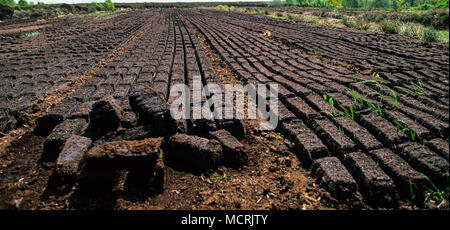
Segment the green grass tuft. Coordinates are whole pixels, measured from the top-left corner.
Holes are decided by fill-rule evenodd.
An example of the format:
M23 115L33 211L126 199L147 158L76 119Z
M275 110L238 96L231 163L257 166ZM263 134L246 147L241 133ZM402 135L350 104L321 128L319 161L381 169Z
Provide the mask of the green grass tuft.
M379 24L381 28L381 29L384 33L393 34L399 34L400 30L400 26L401 26L399 22L398 21L390 20L384 19L386 20L382 20Z
M440 35L438 31L433 28L428 27L428 28L423 29L423 31L422 40L427 41L434 41L439 39Z
M22 36L19 37L23 38L27 38L36 36L40 35L40 32L36 31L31 32L20 35Z

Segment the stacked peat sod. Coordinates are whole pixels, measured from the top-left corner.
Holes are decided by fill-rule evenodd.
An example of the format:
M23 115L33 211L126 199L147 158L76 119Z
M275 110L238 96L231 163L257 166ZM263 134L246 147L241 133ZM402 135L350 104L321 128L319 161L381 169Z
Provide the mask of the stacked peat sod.
M157 92L152 88L144 85L136 85L130 93L128 99L132 111L125 111L117 100L109 95L99 100L86 102L75 108L70 105L56 105L45 115L38 122L35 132L41 135L47 135L44 145L44 151L40 161L47 162L57 161L51 184L60 191L70 190L76 183L89 195L99 195L111 192L119 171L127 170L128 174L124 185L125 189L138 189L152 194L161 193L164 188L164 173L165 163L177 169L193 172L201 172L211 169L216 169L221 165L238 168L246 164L247 157L244 151L244 147L232 133L237 133L240 137L244 132L241 121L229 120L212 121L214 129L199 136L186 134L186 128L181 125L184 121L175 120L171 117L169 106L161 94ZM216 127L223 128L218 131ZM198 135L198 130L193 133Z
M442 110L432 113L425 109L426 113L410 107L418 101L413 98L411 103L401 100L397 113L386 111L386 120L371 113L363 112L353 120L338 116L335 120L324 117L320 111L329 111L329 106L320 95L325 92L347 107L351 107L351 98L339 97L337 92L347 88L358 76L347 69L322 63L318 58L291 52L287 46L277 44L231 23L224 23L223 18L207 16L212 12L199 14L187 10L182 12L204 35L210 44L245 82L259 83L278 82L281 109L279 120L282 133L295 143L295 152L306 165L312 165L312 172L322 186L340 200L355 204L364 199L376 206L396 206L398 195L408 200L415 193L417 202L424 201L420 197L425 187L430 185L424 174L441 187L448 172L448 115L440 118L431 115L436 113L441 114ZM138 179L137 183L157 190L163 180L164 163L173 167L185 170L198 171L216 167L222 164L237 167L245 161L245 154L235 137L244 134L241 122L203 120L173 121L168 114L166 101L169 85L179 80L191 82L190 74L201 69L182 74L183 55L173 51L184 46L164 48L165 62L156 64L161 70L169 67L169 71L149 70L145 75L155 91L164 91L165 97L160 97L151 89L140 89L135 84L121 85L115 91L127 99L124 104L120 97L120 108L104 99L99 99L113 87L107 84L99 85L103 77L95 76L69 98L58 104L39 121L36 131L48 136L46 147L48 159L60 161L56 174L71 175L82 168L93 186L100 185L99 181L112 181L105 188L110 189L118 170L130 170L130 185L133 177ZM425 146L412 142L390 122L399 114L411 120L417 119L425 127L416 127L418 137L429 139ZM205 77L210 71L203 66L207 59L201 56L201 49L186 45L186 57L196 57L203 70L201 74L204 82L210 79ZM174 41L185 40L179 44L189 44L190 37L180 18L170 10L170 18L177 18L175 25L183 30L176 30ZM69 144L73 135L86 137L92 140L91 149L84 153L88 141L76 148ZM114 121L103 121L102 110L112 113ZM91 97L94 101L86 101L92 87L98 89ZM138 169L141 161L154 167ZM140 77L144 77L132 67L128 70ZM86 166L82 166L81 154L86 160ZM129 88L133 88L132 96L127 97ZM117 83L111 75L105 82L113 81ZM229 38L218 36L221 34L231 34ZM191 42L198 48L194 35ZM80 154L69 154L75 148ZM323 73L327 74L327 82L323 78ZM179 68L170 71L172 65ZM114 72L124 68L114 68ZM145 142L150 146L140 145ZM335 83L327 85L331 80ZM97 108L91 107L97 103ZM341 133L337 126L343 129Z
M349 87L357 89L359 93L367 93L367 89L360 90L351 83L356 79L366 80L350 70L340 66L327 64L313 56L290 52L292 48L285 44L276 44L258 34L266 30L281 32L276 36L284 36L283 26L302 27L304 24L286 25L279 27L269 25L278 21L267 22L261 17L245 14L233 13L225 15L221 12L205 11L198 13L183 9L182 14L203 34L208 42L243 82L261 84L272 82L278 83L279 95L279 131L296 145L293 151L307 167L312 165L312 172L322 186L339 200L347 203L356 204L363 200L375 206L397 206L397 196L409 201L414 197L414 202L420 204L423 200L424 191L431 186L424 174L439 184L448 172L448 144L445 140L448 135L448 115L440 111L448 111L448 102L437 107L438 102L426 100L432 104L433 109L422 106L427 113L412 108L419 102L415 99L406 106L399 102L400 113L386 112L386 119L366 111L353 120L338 115L333 119L322 115L322 111L332 111L329 104L321 98L324 92L346 107L354 106L352 98L340 93ZM418 139L433 139L420 148L392 124L393 117L399 117L404 120L416 130ZM308 46L317 45L316 39L312 39L302 44ZM339 50L328 49L337 53L332 58L341 55L341 46ZM305 38L305 33L297 33L296 37L300 39ZM421 127L415 123L416 118L427 128ZM306 33L308 37L321 35L314 33ZM254 32L256 28L263 28L261 31ZM227 33L229 37L219 36ZM442 115L441 117L436 117L432 114Z
M37 112L38 104L53 91L62 89L77 76L87 75L90 70L99 63L107 59L116 48L125 45L133 36L156 16L152 11L142 11L116 17L101 22L91 21L83 23L79 23L81 19L72 18L69 22L62 20L38 30L41 35L28 39L0 39L0 76L1 80L0 85L0 135L4 135L11 131L29 123L33 113ZM52 129L70 115L70 109L74 109L88 97L92 92L95 82L88 81L86 86L75 92L76 96L65 99L63 103L58 103L47 116L42 116L38 124L42 125L36 131L42 135L48 135ZM3 34L12 38L21 35L17 32ZM103 92L96 94L102 97L107 94ZM65 27L70 26L70 31Z
M124 111L117 100L109 95L99 100L86 102L77 107L70 104L57 104L45 115L39 120L35 130L36 134L45 135L49 133L44 143L44 151L40 161L47 162L56 161L56 167L50 184L59 190L70 188L77 182L87 182L87 191L91 194L101 194L107 188L111 189L115 180L115 176L119 170L128 170L128 178L126 183L132 187L140 186L146 188L150 188L156 192L161 192L164 184L164 165L162 151L163 138L154 136L152 130L153 124L146 124L135 127L137 123L135 113L128 111ZM168 108L163 101L152 102L157 106Z
M145 39L149 36L153 37L155 32L160 35L159 41L166 39L166 34L170 36L172 32L165 26L155 25L148 31L129 49L119 57L122 61L111 62L90 78L61 102L52 106L48 112L37 121L35 133L42 136L47 136L42 161L56 162L60 169L55 169L54 179L58 187L72 188L73 182L78 182L78 186L83 191L100 194L111 190L124 170L127 174L126 184L131 188L138 186L140 191L147 189L157 192L162 192L164 183L164 163L186 170L198 171L216 168L223 164L237 168L246 163L246 157L242 146L236 138L241 139L245 132L240 120L172 120L167 101L168 87L167 83L183 76L182 55L177 51L174 59L163 58L163 54L171 54L176 50L168 48L171 44L158 42L158 39ZM184 43L188 44L194 41L195 45L186 46L187 57L202 61L193 63L189 70L202 76L207 81L218 81L205 55L201 50L197 42L180 20L173 21L171 12L160 19L162 23L182 28ZM135 49L142 46L150 47L161 47L168 52L155 52L155 60L143 63L137 62L130 66L132 55L139 55ZM87 138L92 142L89 147L72 148L72 135ZM206 141L213 143L214 148L206 149L196 144ZM175 148L176 153L167 152L178 144L187 148ZM185 137L186 141L174 142L175 137ZM170 160L164 159L177 154L181 156ZM191 165L185 158L200 163ZM203 159L213 158L212 164ZM219 129L218 135L209 134ZM173 71L171 63L176 61ZM151 55L153 50L147 50ZM199 71L201 65L203 72ZM188 76L192 77L189 71Z

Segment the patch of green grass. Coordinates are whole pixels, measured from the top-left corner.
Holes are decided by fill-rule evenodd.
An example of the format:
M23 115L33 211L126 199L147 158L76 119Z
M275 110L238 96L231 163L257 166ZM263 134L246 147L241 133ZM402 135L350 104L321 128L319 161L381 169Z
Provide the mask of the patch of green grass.
M449 32L447 29L446 31L444 30L440 31L439 32L439 40L449 42Z
M419 25L415 23L406 22L408 23L404 23L400 28L400 29L399 33L407 36L416 37L416 38L420 37L421 29Z
M416 196L415 192L414 194L413 184L410 179L409 182L410 192L411 200L414 200Z
M288 19L291 20L295 20L296 17L293 15L288 13L287 16Z
M389 20L385 19L378 24L383 32L391 34L398 34L407 36L412 37L418 39L422 41L428 41L445 40L444 36L446 35L444 30L444 35L439 31L431 27L427 27L417 23L407 22L405 23L400 21L394 20ZM446 38L448 42L448 36ZM447 33L448 34L448 30Z
M394 110L397 109L398 102L398 98L397 95L394 90L393 90L389 88L388 90L390 91L392 95L392 99L388 98L390 97L384 97L386 98L391 102L391 106Z
M414 143L415 139L416 133L415 129L410 128L401 120L395 120L393 121L397 128L401 130L402 133L406 133L404 132L409 131L411 139Z
M340 115L350 118L352 120L356 119L355 118L355 114L359 113L359 111L355 111L352 106L349 109L345 108L346 107L341 104L340 104L337 106L343 110L344 111L339 110L334 107L335 103L332 97L329 96L324 93L323 95L323 99L333 108L333 111L332 112L326 111L320 111L320 113L323 113L331 117L335 122L338 127L338 129L341 133L345 134L344 128L339 124L336 119L336 115L335 110L337 110L338 111ZM356 137L354 134L353 138L356 139Z
M275 135L276 140L277 139L281 139L282 138L280 133L278 131Z
M440 203L444 200L443 194L444 192L437 188L437 187L425 174L424 176L426 179L431 185L431 187L426 190L425 193L425 202L429 200L432 200L437 202ZM449 176L447 172L447 181ZM448 190L448 185L447 187L447 192Z
M371 102L366 101L366 102L368 105L371 110L372 108L372 112L373 111L378 115L382 117L384 117L383 111L382 108L382 104L381 106L377 104L369 103Z
M379 25L381 29L384 33L393 34L399 34L401 25L398 21L385 19L380 22Z
M418 83L412 82L409 83L411 84L406 87L400 86L396 86L395 88L408 92L412 94L423 95L423 87L419 79L417 82ZM405 94L404 96L406 96ZM413 89L410 89L411 88Z
M36 31L32 31L34 32L29 32L21 35L20 37L23 38L27 38L36 36L40 35L40 32Z
M353 89L347 89L346 92L352 96L352 98L357 104L362 105L364 104L364 100L362 96L357 91Z
M341 127L343 126L338 126L338 130L343 134L345 134L345 132L343 128Z
M79 18L89 17L93 16L98 17L102 17L111 15L117 13L117 11L96 11L92 13L78 15ZM124 11L123 13L125 13Z
M367 30L370 28L370 24L364 19L359 17L354 18L352 17L344 17L342 22L343 22L344 25L350 28L353 28L359 30Z
M211 169L206 172L207 173L202 173L200 177L202 180L209 179L209 180L215 182L213 181L224 180L230 180L234 182L234 181L237 176L237 174L234 174L230 176L227 176L224 172L223 175L220 175L215 171Z
M344 111L339 111L339 113L343 116L345 116L351 119L352 120L356 119L355 118L355 110L354 112L353 107L351 107L348 109L343 106L344 105L339 104L339 107Z
M363 96L360 93L353 89L347 89L347 93L351 95L356 103L358 103L358 107L361 108L366 106L376 113L378 115L382 117L384 117L383 109L383 105L378 105L380 104L370 102L367 98L376 99L376 97L379 97L381 103L385 97L383 94L379 93L378 92L373 95L369 95L369 94ZM378 86L380 89L380 84L378 81L372 80L365 80L357 83L362 85L369 84L374 84Z
M112 15L116 14L121 15L129 14L128 13L133 10L130 8L121 8L119 9L114 11L108 10L110 11L96 11L91 13L85 14L80 14L76 16L80 18L95 16L94 17L100 18L98 17L103 17Z
M328 12L322 10L318 11L304 13L304 12L287 13L278 11L275 8L272 12L266 9L262 9L258 12L257 8L237 8L227 10L261 14L275 18L293 20L299 22L306 22L333 26L338 27L348 27L363 31L382 32L388 34L398 34L412 37L424 42L440 40L449 42L448 21L448 10L443 9L439 9L420 11L405 11L402 13L392 14L388 14L388 11L384 11L375 13L370 12L361 14L341 12L336 11Z
M429 27L423 29L421 40L428 41L434 41L438 40L440 36L438 31L433 28Z
M333 108L334 106L334 101L332 97L326 96L328 95L324 93L323 95L323 99L329 103Z

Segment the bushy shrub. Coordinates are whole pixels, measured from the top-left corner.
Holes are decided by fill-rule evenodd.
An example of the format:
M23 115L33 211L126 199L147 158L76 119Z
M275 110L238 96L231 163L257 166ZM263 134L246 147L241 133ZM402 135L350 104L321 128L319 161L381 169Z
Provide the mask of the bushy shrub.
M67 13L73 13L74 9L73 5L64 3L60 5L60 8L65 9L63 10Z
M0 4L4 4L10 6L15 6L16 4L14 0L0 0Z
M33 9L30 14L30 18L33 19L45 18L48 17L48 13L47 12L45 9Z
M435 8L449 8L449 0L438 0L435 5Z
M430 26L439 29L444 29L448 28L449 13L447 9L433 9L435 10L431 10L423 12L411 12L404 16L396 16L396 18L395 19L393 15L391 18L405 22L412 22L421 24L425 26Z
M108 10L113 11L115 10L115 6L113 2L110 0L105 0L105 3L104 1L103 6Z
M407 36L414 37L423 41L433 41L438 40L440 35L438 31L431 27L426 27L422 25L414 23L407 22L402 25L399 33Z
M391 34L398 34L400 31L400 26L398 21L385 19L386 20L382 20L379 24L383 32Z
M449 27L449 13L447 9L447 11L443 10L438 14L437 20L439 24L435 24L433 25L437 28L444 29L446 28L447 30ZM448 4L448 1L447 2Z
M95 9L99 11L102 10L103 6L103 5L96 2L92 2L91 5L91 6L95 7Z
M402 25L400 29L400 33L404 35L413 37L420 38L422 30L421 29L418 25L418 24L407 22Z
M355 18L354 18L347 17L343 19L343 24L348 27L360 30L368 30L370 27L369 23L362 18L357 17Z
M29 6L30 4L25 0L19 0L18 3L19 6Z
M433 41L438 40L439 36L439 35L438 31L433 28L424 28L423 31L422 40L427 41Z
M335 10L333 11L328 12L328 13L324 16L333 18L338 19L342 19L344 18L344 14L343 16L339 11Z

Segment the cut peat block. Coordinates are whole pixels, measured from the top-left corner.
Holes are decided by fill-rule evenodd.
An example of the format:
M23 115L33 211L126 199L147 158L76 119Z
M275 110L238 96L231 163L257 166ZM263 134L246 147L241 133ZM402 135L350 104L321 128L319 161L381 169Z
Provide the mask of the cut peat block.
M402 112L420 123L425 127L430 130L433 134L441 136L448 137L449 133L449 123L441 120L437 118L432 115L404 105L400 104L398 104L398 109Z
M309 120L319 116L321 115L312 108L303 100L298 97L293 97L285 100L285 104L288 109L292 111L295 115L299 116L301 119L305 120Z
M45 136L49 135L54 128L59 124L65 120L81 103L75 100L69 99L65 99L57 104L53 105L50 109L50 111L41 117L36 121L36 125L35 132L38 135Z
M152 88L141 85L137 85L132 91L129 97L129 101L130 105L134 111L138 114L140 119L145 123L152 125L155 131L163 136L169 136L177 132L177 123L172 117L170 113L169 106L159 93Z
M162 152L161 146L163 142L163 138L148 138L141 140L127 140L115 141L95 146L89 150L89 151L86 155L87 164L110 164L117 169L132 169L140 167L147 168L152 168Z
M243 124L241 120L235 119L216 119L216 125L217 129L224 129L231 133L233 136L240 140L243 138L244 138L246 132Z
M386 146L391 147L396 144L398 144L406 140L407 140L407 136L401 132L397 127L388 121L379 116L374 113L370 113L368 114L360 116L361 124L365 127L372 131L372 133L376 136L378 140L382 141Z
M116 130L119 126L123 111L116 100L111 96L99 100L92 105L92 109L89 114L89 121L92 128L95 136L99 137L109 132Z
M164 164L162 158L163 153L161 147L163 142L163 138L148 138L142 140L126 141L126 140L110 142L91 148L86 154L86 162L88 178L91 190L102 189L110 189L118 170L128 170L128 175L126 183L126 188L136 187L152 189L161 192L164 182ZM98 180L105 180L105 183Z
M0 109L0 132L5 133L7 133L15 128L17 124L17 121L15 117L11 115L9 111L6 109Z
M210 135L215 139L219 141L223 149L223 161L224 165L233 167L234 168L238 168L246 164L247 160L247 156L244 150L244 146L233 136L227 131L222 129L214 132L210 132Z
M212 119L207 119L201 118L203 119L191 119L187 120L188 133L192 135L207 137L207 136L209 132L217 130L216 124L214 120Z
M349 136L353 136L354 141L365 150L369 150L381 148L383 145L371 134L365 128L361 126L356 122L346 117L337 117L336 120L337 124L341 126L345 131L349 133Z
M87 120L89 118L89 114L92 109L92 105L97 102L95 101L89 101L82 103L78 108L74 110L74 111L70 116L69 118L83 118Z
M84 134L85 130L86 130L88 125L85 119L66 119L65 121L57 125L46 139L44 143L44 151L42 157L42 161L54 161L56 160L66 141L70 136L74 134L76 135L80 135Z
M123 113L120 123L122 127L127 128L131 128L136 126L138 119L135 113L128 111L127 111Z
M165 155L167 162L178 168L188 170L199 172L205 171L209 169L216 169L222 162L223 156L221 144L216 140L212 140L205 138L196 136L192 136L184 134L177 134L169 138L167 145L167 150L165 151Z
M307 127L302 121L293 121L291 122L283 122L281 125L281 132L294 142L295 146L295 151L300 160L305 163L309 165L315 160L321 158L326 157L329 155L327 147L323 144L321 140L316 136L314 132Z
M79 176L82 163L83 163L85 154L89 149L92 143L90 139L86 137L76 135L72 135L66 141L64 145L63 149L56 162L56 166L55 173L62 184L70 184L74 183L77 177Z
M415 143L408 143L400 145L396 148L397 153L404 159L412 166L419 171L427 176L432 182L441 187L449 186L448 185L449 162L445 159L432 151L426 147L414 142ZM431 186L431 184L428 185Z
M312 175L317 179L321 186L331 193L331 195L340 201L349 204L362 201L362 197L358 190L358 186L355 180L347 170L344 165L340 162L338 158L334 157L326 157L319 159L315 160L312 166Z
M344 163L349 170L350 173L354 176L360 187L363 194L367 200L369 202L376 206L384 206L393 207L397 206L398 195L393 180L378 166L376 162L371 159L367 154L360 152L355 152L347 155L344 160Z
M369 154L389 176L393 179L397 186L399 193L402 197L410 200L413 194L417 195L416 196L416 201L423 202L423 198L424 186L427 182L423 174L417 171L410 166L407 162L397 155L388 149L379 149L368 152Z
M278 121L279 125L282 122L288 122L294 120L298 120L297 116L293 113L287 108L284 105L281 101L278 101L278 109L277 113ZM272 109L271 109L272 111L274 110Z
M403 114L398 111L394 111L386 110L384 114L385 114L386 118L390 120L392 122L396 121L400 121L407 125L408 128L414 130L417 139L418 138L421 140L430 138L432 135L430 131L426 128L407 116ZM409 130L404 133L408 136L409 136Z
M436 138L426 142L426 145L431 149L437 153L441 156L448 160L449 160L449 142L443 139L439 138Z
M316 134L318 134L319 138L325 143L330 151L338 157L342 157L343 154L351 152L356 149L356 144L347 136L339 130L337 126L327 119L312 119L312 125Z
M133 128L126 129L122 130L106 135L100 139L94 142L95 145L102 144L109 142L124 140L141 140L146 138L153 137L152 134L153 133L151 127L147 125L148 126L140 126Z
M165 165L163 159L163 154L159 154L159 155L154 164L152 162L152 166L148 168L144 167L137 167L132 169L128 169L128 172L124 187L127 191L135 192L139 193L145 191L145 192L149 191L153 193L162 193L164 189L164 185Z

